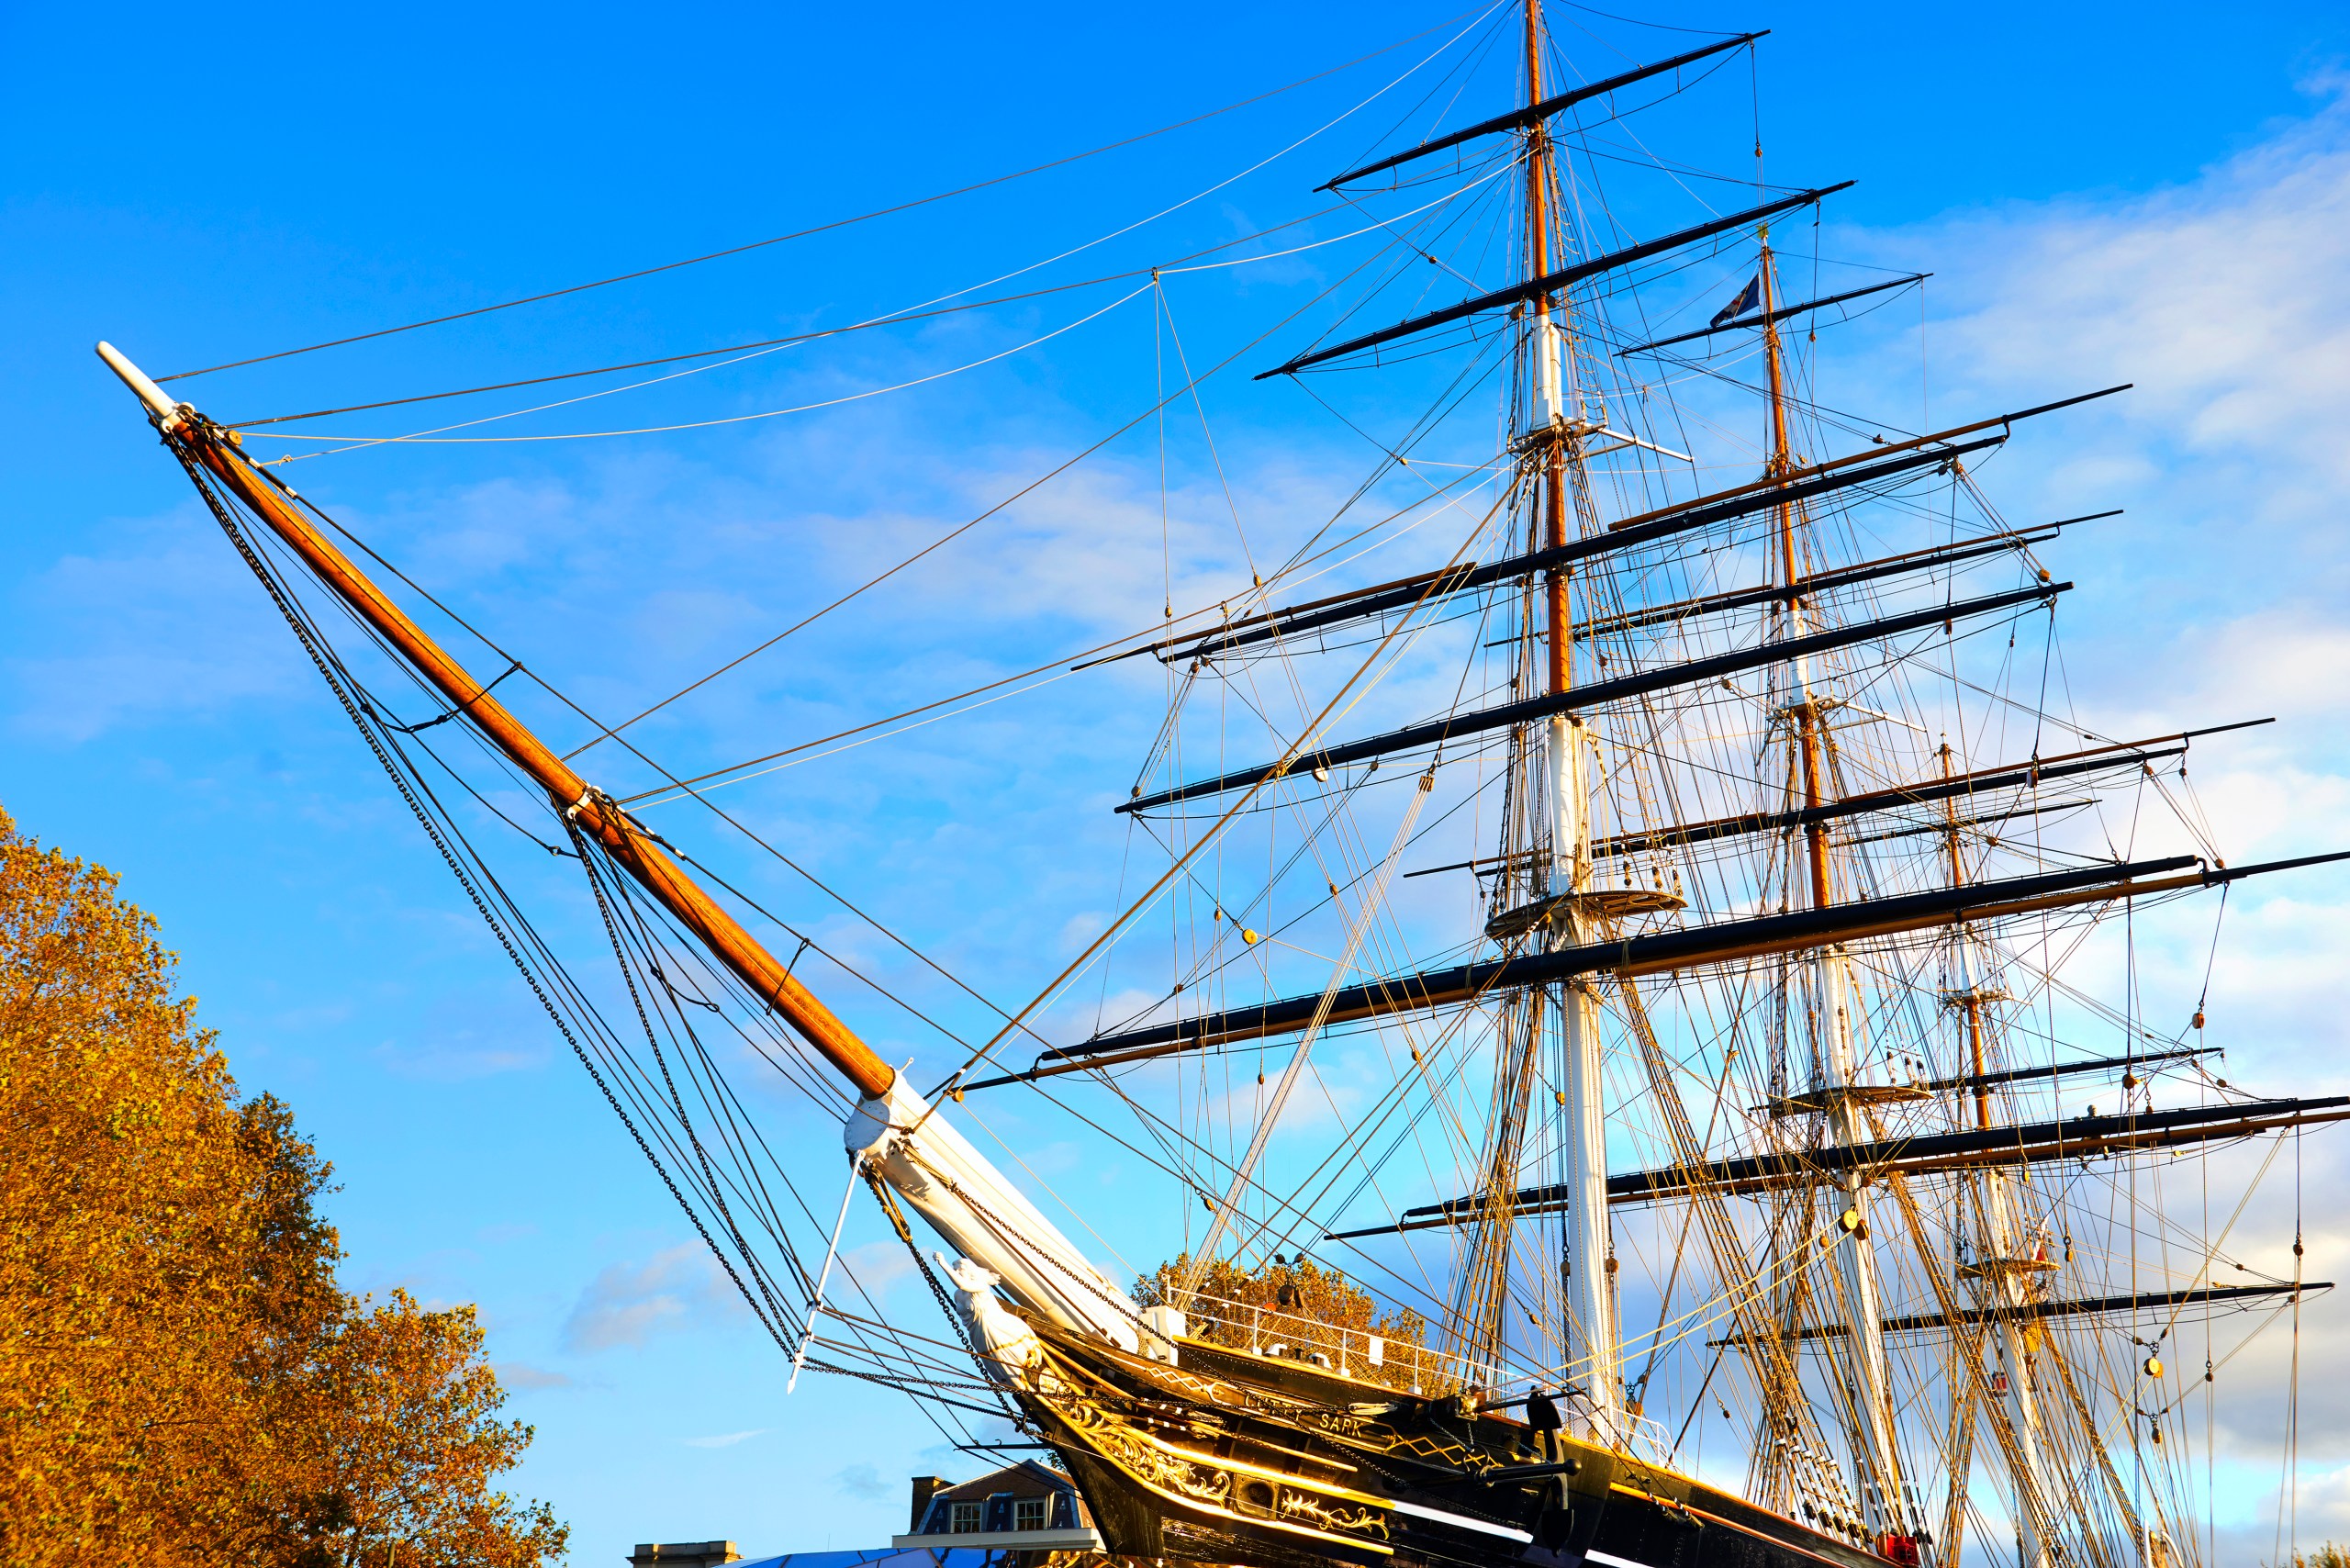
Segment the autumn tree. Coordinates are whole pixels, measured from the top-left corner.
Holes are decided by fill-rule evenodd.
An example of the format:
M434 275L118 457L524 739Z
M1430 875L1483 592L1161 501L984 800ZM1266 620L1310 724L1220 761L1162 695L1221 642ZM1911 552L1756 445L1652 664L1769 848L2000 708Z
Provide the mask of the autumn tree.
M0 1562L34 1568L127 1553L157 1564L442 1564L521 1568L561 1551L565 1532L543 1505L520 1503L493 1488L531 1439L529 1428L495 1417L502 1399L470 1309L427 1311L402 1294L383 1305L352 1298L335 1282L340 1241L317 1207L331 1174L283 1103L266 1095L241 1103L215 1036L200 1027L149 918L120 898L112 875L33 844L0 812Z
M1423 1379L1416 1353L1425 1340L1426 1320L1409 1309L1384 1310L1377 1299L1338 1271L1301 1256L1293 1260L1279 1255L1253 1271L1226 1259L1212 1259L1187 1290L1184 1282L1192 1266L1187 1252L1137 1280L1132 1294L1140 1305L1173 1305L1187 1312L1189 1336L1237 1349L1260 1350L1273 1340L1298 1340L1302 1345L1322 1347L1336 1364L1348 1344L1356 1353L1343 1363L1350 1372L1406 1389ZM1362 1364L1363 1347L1374 1336L1382 1342L1382 1361L1376 1370Z

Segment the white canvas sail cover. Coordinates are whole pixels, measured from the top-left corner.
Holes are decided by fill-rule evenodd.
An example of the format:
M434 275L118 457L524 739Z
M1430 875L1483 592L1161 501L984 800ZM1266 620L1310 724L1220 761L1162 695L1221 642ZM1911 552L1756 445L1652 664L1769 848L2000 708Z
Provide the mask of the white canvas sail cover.
M1129 1352L1139 1348L1138 1309L1012 1184L901 1077L885 1098L862 1101L845 1126L845 1144L852 1155L864 1154L870 1167L953 1248L993 1275L1019 1305L1045 1315L1062 1327L1091 1333Z

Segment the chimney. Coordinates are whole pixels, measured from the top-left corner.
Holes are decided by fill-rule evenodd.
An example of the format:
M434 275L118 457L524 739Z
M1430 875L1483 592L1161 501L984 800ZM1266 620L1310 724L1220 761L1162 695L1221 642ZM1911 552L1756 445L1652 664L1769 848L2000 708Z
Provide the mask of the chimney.
M732 1540L710 1540L696 1542L661 1543L640 1543L627 1561L635 1568L720 1568L742 1560L736 1543Z
M924 1518L932 1499L940 1491L954 1484L945 1478L930 1474L912 1477L912 1512L908 1533L918 1533L922 1531Z

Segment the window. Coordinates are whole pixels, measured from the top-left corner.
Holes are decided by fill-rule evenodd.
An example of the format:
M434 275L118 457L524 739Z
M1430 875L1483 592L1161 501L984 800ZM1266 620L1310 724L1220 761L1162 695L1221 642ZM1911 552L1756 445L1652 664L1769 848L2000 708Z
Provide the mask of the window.
M1050 1499L1042 1497L1018 1499L1015 1503L1014 1529L1020 1530L1041 1530L1047 1528Z
M977 1532L981 1529L981 1504L977 1501L957 1501L951 1505L951 1532L956 1534Z

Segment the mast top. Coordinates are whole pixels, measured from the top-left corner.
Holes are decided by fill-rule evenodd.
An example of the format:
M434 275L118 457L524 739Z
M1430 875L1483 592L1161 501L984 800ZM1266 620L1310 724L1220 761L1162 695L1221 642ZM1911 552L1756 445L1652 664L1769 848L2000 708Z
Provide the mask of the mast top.
M1745 34L1623 73L1528 105L1335 176L1316 189L1329 192L1347 183L1401 165L1489 134L1525 129L1575 105L1685 65L1753 42L1767 35L1768 29Z
M375 632L472 726L542 790L570 829L597 845L685 927L769 1010L790 1025L867 1102L889 1095L897 1073L721 905L610 797L584 779L412 620L239 452L233 431L225 436L188 404L175 402L121 353L101 341L95 352L138 397L182 460L206 470L295 552L325 587Z
M140 398L167 434L174 432L185 423L186 417L194 411L191 406L173 399L151 378L109 342L102 340L95 344L95 353Z
M1807 190L1570 265L1373 331L1300 353L1285 363L1253 377L1256 381L1294 373L1315 364L1489 310L1558 293L1575 284L1841 193L1857 182L1847 180L1832 185Z

